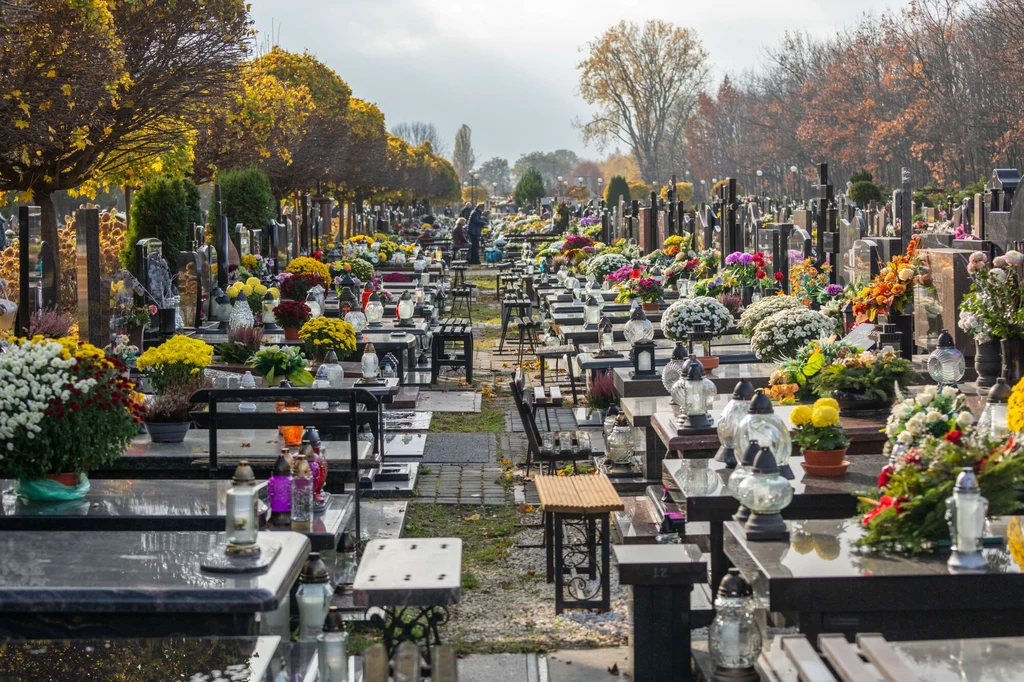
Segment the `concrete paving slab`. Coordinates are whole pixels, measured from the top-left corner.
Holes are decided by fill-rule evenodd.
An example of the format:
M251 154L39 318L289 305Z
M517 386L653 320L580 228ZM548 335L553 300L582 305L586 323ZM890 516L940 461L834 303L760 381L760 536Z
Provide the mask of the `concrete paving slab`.
M486 433L478 434L456 433L429 433L427 437L422 461L428 463L474 463L481 464L495 461L497 447L495 434Z
M417 400L417 411L450 412L481 412L481 393L473 391L421 391Z
M532 654L494 654L486 655L478 654L468 656L458 661L459 679L466 682L532 682L538 679L537 664L537 657Z
M616 647L612 648L570 650L559 650L546 656L549 682L610 682L614 680L632 680L632 647ZM617 672L608 672L617 665Z

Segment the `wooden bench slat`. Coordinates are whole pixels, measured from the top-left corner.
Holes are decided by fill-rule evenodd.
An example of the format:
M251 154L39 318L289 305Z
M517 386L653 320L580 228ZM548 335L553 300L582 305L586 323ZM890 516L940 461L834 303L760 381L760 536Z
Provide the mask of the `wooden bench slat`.
M857 634L857 642L864 656L873 663L886 682L899 682L916 679L914 675L899 657L888 642L880 634Z
M879 682L877 676L870 672L866 663L861 658L855 646L847 640L843 634L819 635L818 643L824 657L831 665L843 682Z
M837 682L819 655L803 635L790 635L781 637L783 648L800 675L801 682Z
M419 682L420 678L420 655L418 645L408 641L400 642L395 657L393 682Z
M555 476L536 476L535 481L543 510L551 512L578 514L604 513L624 510L624 504L607 477L603 474L561 477Z
M365 651L363 661L363 674L364 682L388 682L390 673L388 656L385 647L381 642L373 645Z

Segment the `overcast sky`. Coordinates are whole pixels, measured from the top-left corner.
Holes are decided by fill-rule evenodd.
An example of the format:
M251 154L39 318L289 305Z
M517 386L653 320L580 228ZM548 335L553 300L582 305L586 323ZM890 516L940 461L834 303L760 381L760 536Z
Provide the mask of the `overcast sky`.
M594 147L584 148L572 120L589 118L590 110L577 94L579 50L605 30L622 19L637 22L657 18L695 29L709 54L718 80L725 73L738 72L758 62L766 46L774 46L787 29L824 37L853 24L865 11L877 14L889 7L903 7L906 0L722 0L711 2L679 0L250 0L261 43L273 32L273 42L290 51L310 51L347 81L355 96L376 103L384 113L389 129L396 123L415 120L433 121L451 146L459 125L470 125L477 164L498 155L513 163L522 153L568 148L587 158L604 156Z

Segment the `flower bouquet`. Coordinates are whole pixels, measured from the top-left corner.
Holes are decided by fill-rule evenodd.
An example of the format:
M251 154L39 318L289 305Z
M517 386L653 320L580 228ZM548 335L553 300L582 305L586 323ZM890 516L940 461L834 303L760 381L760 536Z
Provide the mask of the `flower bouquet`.
M671 258L677 257L681 253L686 253L688 249L691 239L691 235L686 234L682 235L673 235L666 238L662 248L665 255Z
M630 281L633 269L632 265L625 265L609 275L605 276L604 281L610 282L612 286L619 287Z
M694 286L694 291L697 296L702 296L715 297L730 293L739 287L739 283L731 272L723 272L723 273L698 281Z
M223 363L232 364L246 364L255 352L261 348L263 340L263 329L259 327L247 327L243 326L228 330L228 342L217 345L216 352Z
M116 358L127 366L133 366L138 357L140 350L137 345L132 345L128 336L124 334L120 334L115 336L109 345L104 349L107 355Z
M281 326L285 331L286 338L289 338L289 330L298 330L311 318L311 311L304 301L300 300L290 300L284 299L279 302L277 306L274 307L273 312L277 324ZM297 333L293 338L298 338Z
M731 276L739 286L754 286L759 284L761 278L756 277L758 271L764 272L765 262L764 256L759 252L752 254L744 252L735 252L726 256L723 273Z
M826 303L842 293L843 287L837 284L829 284L829 275L831 267L827 262L818 268L811 257L792 265L790 271L790 282L792 295L807 306L813 303L821 305Z
M889 315L892 310L902 314L908 307L912 297L914 279L919 273L921 266L920 259L916 256L917 238L910 240L906 255L900 254L893 257L890 261L870 283L859 292L853 302L853 312L858 323L866 321L874 321L879 314Z
M231 285L226 292L229 298L233 299L240 293L244 294L250 309L254 317L258 318L262 315L263 309L263 299L269 288L264 285L255 277L249 277L244 283L237 282Z
M976 431L966 432L954 429L941 437L927 436L918 444L884 468L879 477L877 490L860 498L864 536L857 542L860 546L874 551L915 554L933 550L938 544L949 540L949 530L946 518L946 501L952 494L955 481L962 468L972 468L976 475L981 494L988 500L989 517L1015 514L1019 511L1018 486L1024 475L1024 458L1021 446L1014 434L1004 441L992 441Z
M250 360L250 365L253 370L263 375L269 386L275 381L283 378L298 386L305 386L312 383L313 377L306 367L306 363L298 347L292 346L267 346L257 351Z
M813 339L797 351L793 357L786 359L770 377L767 393L772 399L781 402L810 401L818 395L816 383L822 369L839 359L854 356L861 352L858 347L833 336L827 339Z
M299 338L305 342L312 358L323 358L329 350L334 350L339 360L344 360L356 351L356 338L354 328L350 323L334 318L319 317L307 321L299 331Z
M310 274L319 275L325 283L330 278L330 271L327 265L313 258L304 256L300 256L289 261L285 271L286 273L295 274Z
M727 308L714 298L706 297L695 297L676 301L662 314L661 327L666 338L677 341L686 341L693 332L695 324L704 324L704 331L715 337L722 335L732 323L733 319Z
M906 384L915 377L912 363L892 351L870 351L839 359L824 368L815 382L817 393L823 397L831 396L838 400L842 416L857 416L882 412L888 412L894 398L897 384Z
M804 464L808 473L812 475L843 475L848 465L844 466L844 458L850 442L840 422L838 404L833 398L821 398L813 406L801 405L795 408L789 417L795 428L792 438L800 447L805 459Z
M751 339L751 349L760 361L777 361L791 357L803 346L812 340L829 337L835 332L836 326L834 321L822 313L804 308L794 308L781 310L763 319L755 326Z
M37 337L30 340L13 338L0 358L0 384L6 389L0 392L0 441L3 445L3 462L6 473L19 479L19 494L34 499L79 499L90 490L86 473L113 461L121 456L139 430L139 402L132 383L126 379L125 367L118 359L106 356L99 348L67 338L52 340Z
M751 304L744 310L739 319L739 327L742 334L748 338L752 336L758 323L776 313L782 311L805 307L796 297L781 295L778 296L769 296Z
M995 339L1024 338L1024 307L1021 300L1020 282L1017 269L1024 261L1024 256L1020 252L1011 250L1002 256L998 256L990 263L985 253L977 252L971 254L967 268L972 280L970 292L965 296L961 305L958 326L973 335L979 343Z
M642 277L634 280L629 280L619 285L619 292L616 297L616 302L625 303L638 298L644 306L653 304L655 309L664 296L664 290L659 281L649 277Z
M293 301L305 301L308 295L310 290L317 286L321 286L326 292L327 286L327 282L324 278L317 274L297 274L285 278L281 280L280 289L282 299L289 299Z
M917 446L927 437L939 438L954 430L966 430L974 424L974 418L967 405L966 397L955 388L950 386L939 389L935 386L926 386L917 396L904 399L893 407L887 422L885 432L888 438L885 454L889 454L893 447L898 444L904 449Z
M691 280L695 278L700 265L700 259L695 256L686 259L681 252L665 271L665 279L670 282L675 282L679 279Z
M624 267L628 267L631 265L629 260L623 255L616 253L603 253L587 261L586 266L586 272L587 276L593 275L598 281L603 283L607 277Z

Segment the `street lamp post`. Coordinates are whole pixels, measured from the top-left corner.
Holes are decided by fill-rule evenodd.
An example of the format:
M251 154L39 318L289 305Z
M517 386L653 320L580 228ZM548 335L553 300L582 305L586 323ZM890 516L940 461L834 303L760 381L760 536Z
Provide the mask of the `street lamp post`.
M598 185L598 189L599 199L600 200L604 198L603 185L604 181L602 176L598 176L597 181Z
M798 195L802 194L800 184L800 179L797 174L799 170L796 165L791 165L790 169L789 169L794 179L794 193Z
M764 193L763 171L759 169L755 172L758 179L758 192L763 195Z
M556 190L555 203L558 204L558 195L561 190L563 181L563 176L557 176L557 186Z

